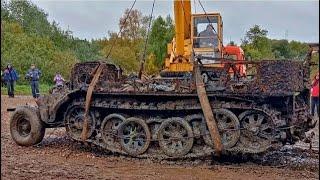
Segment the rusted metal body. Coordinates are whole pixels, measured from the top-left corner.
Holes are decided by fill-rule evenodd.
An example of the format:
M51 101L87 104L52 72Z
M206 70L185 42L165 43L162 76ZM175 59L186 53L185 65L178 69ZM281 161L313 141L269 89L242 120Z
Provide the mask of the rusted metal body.
M89 111L92 95L94 89L98 81L100 76L101 76L102 70L106 68L105 63L100 63L95 69L93 72L94 76L89 85L89 87L87 91L86 97L85 108L84 120L82 134L81 133L81 138L84 142L87 138L88 134L88 121Z
M82 140L96 144L110 151L140 157L158 157L165 158L196 157L206 155L223 150L222 152L261 153L272 147L277 147L287 143L293 143L304 138L305 132L312 128L312 120L309 113L309 62L287 60L279 61L266 60L257 62L241 62L247 65L247 76L243 77L235 70L235 62L216 58L216 63L225 64L220 68L213 68L209 69L199 64L198 74L194 71L175 78L146 78L142 80L132 75L126 76L122 74L122 70L114 65L97 62L91 62L79 63L74 66L67 88L42 97L37 101L39 117L47 128L52 128L65 126L67 132L73 139Z
M206 123L208 127L209 133L213 142L215 150L217 155L220 156L223 146L222 148L222 144L221 139L217 125L207 94L199 66L196 66L195 69L195 78L197 90L197 92L201 106Z
M233 62L227 61L226 60L224 68L218 68L214 70L203 68L201 70L203 74L208 72L210 81L206 83L206 88L209 93L218 92L238 94L270 96L274 96L291 95L295 92L299 92L309 88L307 78L306 69L302 61L283 60L279 61L271 60L264 60L259 62L242 62L250 67L248 68L249 74L245 77L237 77L236 73L232 78L228 72L232 69ZM94 92L105 93L110 92L115 93L120 92L147 93L151 94L155 92L159 93L168 92L173 94L178 93L189 94L196 93L196 87L193 73L187 73L183 76L178 78L154 78L143 81L137 78L124 76L121 71L114 65L108 64L102 71L102 73L96 85ZM89 63L76 64L73 70L70 83L73 90L78 89L86 89L89 85L93 77L92 73L99 64L99 62L87 62Z

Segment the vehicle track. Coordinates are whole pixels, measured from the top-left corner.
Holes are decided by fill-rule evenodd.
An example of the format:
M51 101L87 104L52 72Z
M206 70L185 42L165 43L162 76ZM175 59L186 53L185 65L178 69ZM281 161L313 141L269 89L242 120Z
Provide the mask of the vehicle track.
M286 146L280 151L254 157L246 157L238 158L234 156L212 161L210 156L202 158L191 158L179 160L161 160L146 158L140 159L107 152L101 152L98 148L85 145L74 141L67 137L64 128L56 129L48 129L42 143L36 146L30 147L21 147L15 144L10 137L9 128L9 114L5 108L20 105L24 105L33 101L31 97L17 97L11 100L2 95L1 102L1 147L2 153L1 178L6 179L89 179L130 179L134 178L145 179L170 179L177 177L176 179L212 179L212 177L219 179L283 179L315 179L319 178L318 153L290 146Z

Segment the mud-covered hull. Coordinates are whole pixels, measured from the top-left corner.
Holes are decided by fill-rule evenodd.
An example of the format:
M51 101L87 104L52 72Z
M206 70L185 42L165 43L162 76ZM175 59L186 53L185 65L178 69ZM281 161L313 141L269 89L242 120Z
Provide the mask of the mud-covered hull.
M69 136L76 140L83 140L83 132L84 122L88 123L85 140L94 143L110 151L140 157L155 157L174 158L203 156L214 152L214 147L200 104L193 73L186 73L183 77L171 78L148 78L138 79L133 76L126 77L122 75L122 70L111 64L105 64L102 69L99 62L77 63L72 71L69 87L42 97L37 101L39 114L41 120L47 128L65 127ZM241 78L236 71L232 62L225 62L225 67L218 69L209 69L201 66L201 71L209 102L216 120L224 151L234 153L261 153L272 147L278 147L287 143L293 143L304 138L305 133L312 125L309 113L309 100L308 67L301 62L293 61L262 61L260 62L247 62L247 76ZM87 101L88 91L92 85L91 81L95 81L89 102ZM96 80L94 74L100 67L100 74ZM85 107L89 107L87 113Z

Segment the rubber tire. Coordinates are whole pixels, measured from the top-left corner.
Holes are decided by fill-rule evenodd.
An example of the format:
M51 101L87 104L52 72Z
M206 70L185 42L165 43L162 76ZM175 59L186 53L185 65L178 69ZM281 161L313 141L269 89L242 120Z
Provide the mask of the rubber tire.
M10 132L12 137L16 144L20 145L21 146L31 146L39 143L42 141L45 134L45 129L44 125L40 119L39 113L37 112L39 111L34 108L29 106L21 106L16 108L16 109L13 113L10 119ZM20 135L17 128L17 124L20 117L18 116L22 116L27 119L28 119L31 127L30 133L26 136L25 137Z

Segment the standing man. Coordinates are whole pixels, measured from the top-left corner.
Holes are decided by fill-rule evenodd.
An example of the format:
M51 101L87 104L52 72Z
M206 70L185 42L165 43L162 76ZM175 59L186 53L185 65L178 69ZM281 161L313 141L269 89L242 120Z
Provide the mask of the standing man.
M9 63L4 71L4 80L6 83L8 92L8 96L13 98L14 96L14 87L15 81L17 81L19 77L17 72L16 71L12 66L10 63Z
M317 114L319 118L319 71L315 76L313 82L312 80L311 96L311 114L314 118L315 109L317 110Z
M40 96L39 87L39 80L41 75L41 71L40 70L36 68L35 64L32 64L30 69L28 71L26 75L26 79L30 80L31 90L32 88L32 94L34 98L38 98Z

